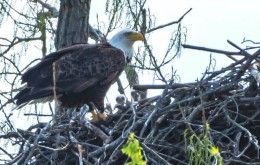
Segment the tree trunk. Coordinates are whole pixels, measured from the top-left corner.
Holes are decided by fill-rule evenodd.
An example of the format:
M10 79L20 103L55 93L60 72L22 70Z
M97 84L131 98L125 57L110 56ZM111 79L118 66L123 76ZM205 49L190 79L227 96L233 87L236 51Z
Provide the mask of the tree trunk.
M88 26L90 6L91 0L60 0L60 7L58 23L56 32L55 45L56 49L58 50L65 47L80 43L87 43L88 39ZM66 121L67 117L70 117L70 115L65 112L69 109L63 109L63 107L59 105L57 101L55 101L55 111L54 122L58 125L63 122ZM57 164L62 164L59 159L64 153L58 151L54 151L51 156L53 161L59 163ZM54 146L58 148L61 144L60 139L60 132L55 137L55 142ZM71 161L75 164L79 161L76 158ZM64 159L69 160L70 158ZM68 112L73 112L69 110Z
M87 43L88 39L88 32L89 26L88 28L89 15L91 0L60 0L60 8L58 22L56 33L55 44L56 49L58 50L65 47L80 43ZM67 117L62 113L68 110L66 109L62 109L64 108L60 106L56 100L55 102L55 116L56 116L54 120L57 122L57 118L58 119L64 120L58 116L62 116Z
M88 25L90 6L91 0L61 0L60 5L59 17L56 34L55 45L55 46L57 50L61 48L70 46L74 44L81 43L87 43L88 39Z

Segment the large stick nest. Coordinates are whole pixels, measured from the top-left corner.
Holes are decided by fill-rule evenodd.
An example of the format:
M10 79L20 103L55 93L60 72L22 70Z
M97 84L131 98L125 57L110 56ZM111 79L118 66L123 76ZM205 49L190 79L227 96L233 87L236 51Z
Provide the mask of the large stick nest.
M86 118L85 112L86 108L81 108L80 112L68 111L56 116L53 120L48 123L40 123L31 127L26 130L19 130L1 136L1 138L12 139L20 148L16 155L9 155L11 159L8 163L27 164L115 164L122 164L129 160L126 156L122 154L121 150L127 139L130 132L134 132L142 147L144 157L148 164L188 164L187 145L187 140L183 134L188 131L198 135L203 132L203 125L207 122L210 126L210 138L214 145L220 147L220 152L225 164L233 164L260 163L259 155L260 125L260 98L258 69L252 66L258 62L257 58L260 53L260 49L251 55L242 50L237 53L243 55L243 58L236 60L228 66L218 71L210 72L206 72L202 78L196 82L184 84L177 84L172 81L168 84L163 86L150 85L150 86L138 85L133 88L136 90L145 90L151 88L164 88L163 93L159 96L144 99L134 103L124 102L117 106L118 112L114 114L110 114L106 121L92 122Z

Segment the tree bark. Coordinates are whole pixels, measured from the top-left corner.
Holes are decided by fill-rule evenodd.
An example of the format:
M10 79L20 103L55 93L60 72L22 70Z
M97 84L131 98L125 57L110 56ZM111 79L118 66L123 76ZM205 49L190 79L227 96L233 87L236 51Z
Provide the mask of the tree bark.
M89 15L91 0L60 0L60 6L58 22L57 28L56 32L55 43L56 50L76 44L81 43L86 43L88 42L89 20ZM68 109L63 109L57 101L55 101L55 119L61 119L57 116L62 116L61 114L67 110Z
M61 48L70 46L74 44L81 43L87 43L88 39L88 26L89 16L90 6L91 0L61 0L60 5L59 17L56 34L55 42L55 46L57 50Z

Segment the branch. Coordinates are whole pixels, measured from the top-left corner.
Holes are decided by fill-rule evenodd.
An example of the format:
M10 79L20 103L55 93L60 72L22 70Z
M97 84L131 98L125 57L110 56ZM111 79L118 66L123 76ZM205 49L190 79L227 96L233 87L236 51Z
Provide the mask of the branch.
M155 89L164 89L169 85L133 85L133 89L136 90L140 90ZM175 89L185 87L191 87L196 84L194 83L189 83L183 84L179 83L175 83L169 86L170 89Z
M36 2L40 3L43 7L47 9L51 12L53 17L56 18L59 16L59 11L54 7L49 4L44 2L41 0L36 0Z
M159 29L164 28L171 25L176 24L182 21L182 19L193 9L191 8L186 12L176 21L171 22L163 25L158 26L147 31L146 33L149 33Z
M190 45L186 44L182 44L183 48L193 49L198 50L207 51L220 54L223 54L227 56L231 59L235 61L236 61L238 60L233 57L232 56L232 55L236 55L243 56L239 50L239 52L235 52L227 51L216 49L209 48L198 46Z
M91 122L86 121L84 125L84 126L94 132L96 136L97 136L103 140L105 142L103 143L108 143L110 141L110 137L107 135L99 128L90 123Z
M4 49L4 51L0 53L0 57L7 53L11 48L18 44L22 42L26 42L38 40L42 40L41 39L40 37L32 38L24 38L14 37L12 41L8 41L11 43L7 46L5 47L7 47L5 51ZM3 40L3 38L0 38L1 39Z

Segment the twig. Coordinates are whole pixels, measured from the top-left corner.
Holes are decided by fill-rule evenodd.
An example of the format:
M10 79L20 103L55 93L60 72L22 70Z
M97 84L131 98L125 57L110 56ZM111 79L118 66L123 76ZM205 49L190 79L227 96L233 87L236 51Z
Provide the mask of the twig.
M146 33L149 33L162 28L175 24L176 24L182 21L182 19L193 9L191 8L186 12L176 21L171 22L163 25L158 26L147 31Z
M221 50L209 48L198 46L189 45L185 44L182 44L183 48L193 49L198 50L207 51L220 54L224 54L225 55L234 61L236 61L238 60L233 57L232 56L232 55L236 55L241 56L241 52L234 52Z
M26 113L23 115L28 116L33 116L46 117L50 117L54 115L49 114L45 114L31 113Z
M143 148L144 146L144 151L147 152L148 152L153 155L160 161L164 164L167 165L171 165L171 163L170 163L163 158L159 155L153 150L147 146L145 145L147 144L141 143L143 144L141 144Z
M246 151L249 147L251 142L253 144L254 144L258 151L260 150L260 147L258 143L257 137L254 136L248 129L244 128L244 127L233 120L232 120L227 112L228 111L227 109L223 109L223 111L225 115L229 122L230 122L240 129L241 130L247 133L249 141L249 144L245 147L243 151L239 152L241 153L235 156L238 158L241 157Z
M49 4L44 2L41 0L36 0L36 2L40 3L43 7L47 9L51 12L53 17L55 18L59 16L59 11L54 7Z
M103 143L107 143L111 140L109 136L107 135L99 128L90 123L91 122L86 121L84 124L84 126L92 131L93 131L94 134L99 137L105 142Z
M133 88L135 90L139 90L154 89L164 89L169 85L134 85ZM173 89L185 87L191 87L196 83L188 83L184 84L178 83L174 83L168 87L170 88L168 89Z

